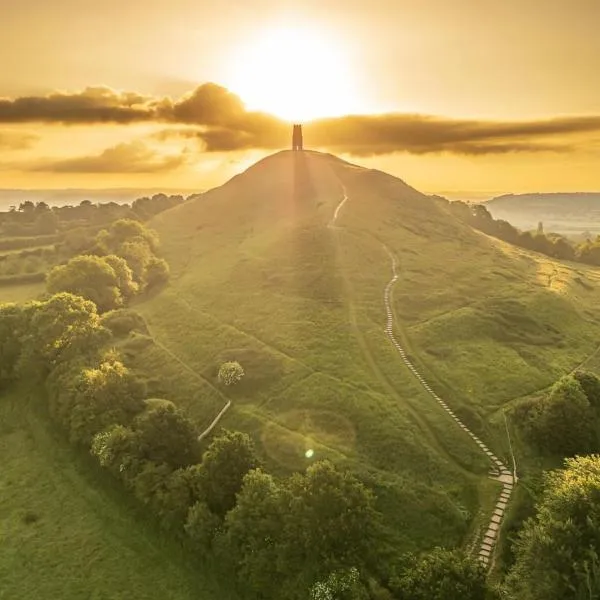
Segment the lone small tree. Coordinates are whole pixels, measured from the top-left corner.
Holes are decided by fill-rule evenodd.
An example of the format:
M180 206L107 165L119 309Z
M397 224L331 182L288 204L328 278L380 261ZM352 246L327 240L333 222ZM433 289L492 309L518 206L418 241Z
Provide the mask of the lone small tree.
M218 376L219 382L227 386L229 386L239 382L244 375L244 371L241 365L236 361L229 361L222 364L219 369Z

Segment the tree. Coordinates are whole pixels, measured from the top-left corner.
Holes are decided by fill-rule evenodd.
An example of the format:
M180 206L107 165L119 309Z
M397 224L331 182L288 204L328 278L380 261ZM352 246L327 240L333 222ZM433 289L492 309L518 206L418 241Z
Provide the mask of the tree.
M117 281L117 286L124 302L128 301L138 292L139 286L133 279L133 274L125 259L122 258L115 255L108 255L102 258L111 267L115 273Z
M241 380L244 375L243 367L237 361L229 361L222 364L219 369L218 376L219 382L227 386L233 385Z
M122 305L123 300L119 287L119 279L112 266L103 257L84 255L70 259L67 264L54 267L49 273L47 281L47 288L50 293L69 292L87 299L93 301L102 313Z
M96 238L96 243L101 250L106 254L114 253L120 255L119 250L125 242L139 241L147 245L152 253L158 248L158 238L156 232L146 228L141 222L131 219L124 218L113 221L107 229L100 231Z
M360 580L360 574L357 568L351 568L330 573L327 578L314 584L310 591L310 600L369 600L369 595L366 589Z
M539 447L549 453L564 456L571 456L580 452L588 452L592 446L594 431L594 416L587 398L580 384L575 377L568 375L558 380L551 389L549 394L540 401L534 412L532 423L532 432Z
M574 373L574 378L578 381L586 396L591 406L596 410L600 410L600 378L591 372L579 370Z
M236 506L225 516L225 530L226 558L235 569L247 589L265 597L285 597L281 592L285 587L286 580L293 567L287 564L282 553L285 543L284 533L285 509L288 502L284 497L286 492L271 476L259 469L249 471L244 477L242 487L238 495Z
M508 589L515 600L562 600L566 598L600 598L599 556L600 550L600 455L566 459L565 468L546 473L544 491L533 518L526 521L515 545L516 561L507 580Z
M289 479L289 503L286 507L285 535L286 545L283 554L291 572L297 574L292 587L307 591L314 582L338 570L354 567L359 569L368 568L372 563L375 550L375 534L378 528L378 515L374 509L374 495L350 473L337 470L330 461L321 461L310 466L305 475L296 474Z
M147 288L152 288L163 284L167 282L169 278L169 266L165 260L152 256L146 265L145 276L145 280Z
M50 234L54 233L58 230L60 222L57 214L53 211L47 209L44 211L40 212L36 218L35 225L38 234ZM37 204L39 208L41 203Z
M22 338L22 351L18 366L22 375L43 378L58 365L75 359L96 358L99 351L110 338L110 333L102 326L94 303L81 297L68 293L58 293L45 302L34 302L26 304L23 308L29 325Z
M89 445L95 434L114 425L128 425L132 420L144 407L145 386L135 377L133 373L114 357L109 357L96 368L87 368L81 371L74 385L75 391L75 401L69 416L69 425L70 437L73 442Z
M13 304L4 304L0 306L0 387L5 384L13 380L16 376L16 369L21 352L22 343L21 338L26 329L27 325L26 313L19 305Z
M240 432L226 431L222 434L214 438L203 456L201 466L203 491L206 502L211 511L222 517L235 506L236 494L241 490L244 477L249 471L259 466L259 460L256 454L253 442L248 435Z
M146 269L153 257L151 249L147 243L139 238L134 240L125 242L114 252L126 260L132 271L135 281L143 288L146 284Z
M212 513L205 502L199 500L190 507L188 512L184 529L189 538L193 541L195 549L203 554L207 554L212 547L212 543L216 533L219 529L221 522L218 516Z
M128 427L120 425L116 425L96 434L93 438L90 451L98 460L101 466L108 469L116 476L121 477L126 484L130 484L140 471L142 460L140 448L139 434Z
M140 454L144 459L156 463L163 463L168 465L173 469L190 465L196 462L200 453L199 449L198 434L192 422L179 410L170 404L153 407L137 416L133 424L133 430L139 433Z
M419 556L415 555L406 555L398 573L390 579L390 587L398 600L485 600L488 596L485 568L480 563L464 555L459 550L449 551L438 547L432 551Z

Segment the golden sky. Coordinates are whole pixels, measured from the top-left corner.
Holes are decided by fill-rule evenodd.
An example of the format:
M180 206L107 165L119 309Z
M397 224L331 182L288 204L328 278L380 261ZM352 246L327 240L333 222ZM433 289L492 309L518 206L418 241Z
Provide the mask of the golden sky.
M595 191L600 189L600 0L282 0L56 0L0 0L0 188L127 187L203 189L221 182L260 157L290 145L289 119L305 122L305 146L333 152L355 162L391 172L423 191L458 197L485 197L505 192L546 191Z

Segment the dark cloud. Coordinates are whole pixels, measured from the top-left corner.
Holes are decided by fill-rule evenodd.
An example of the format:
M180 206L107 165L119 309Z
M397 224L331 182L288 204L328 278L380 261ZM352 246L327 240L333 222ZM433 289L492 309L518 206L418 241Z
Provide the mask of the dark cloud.
M55 161L39 161L25 170L61 173L153 173L173 170L185 163L185 158L184 154L166 156L157 154L140 141L125 143L107 149L98 155L85 157L79 157Z
M386 115L350 116L318 120L307 125L305 135L314 145L326 147L332 150L359 155L370 155L403 152L418 154L446 152L473 155L516 152L562 151L570 148L572 142L566 138L572 134L600 132L600 117L568 117L560 119L520 122L504 122L449 119L420 115L384 114Z
M117 92L105 87L93 87L76 94L54 93L47 96L0 99L0 122L21 123L25 122L74 123L118 123L153 122L173 125L161 134L165 138L174 136L198 139L204 150L211 152L250 149L273 149L287 146L290 125L268 114L246 110L240 98L226 89L213 83L206 83L178 99L145 96L132 92ZM543 120L517 121L497 121L452 119L424 115L385 114L381 115L355 115L317 120L305 125L305 138L307 145L355 155L374 155L401 152L420 154L444 152L469 155L502 154L513 152L530 152L565 151L574 148L574 136L600 132L600 116L566 117Z
M4 131L0 130L0 150L21 150L30 148L39 140L39 136L31 133L12 131Z
M90 123L128 123L154 120L161 110L163 101L131 92L117 92L106 87L90 87L79 93L56 92L45 96L32 96L13 99L0 99L0 122L11 123L36 122L80 124Z

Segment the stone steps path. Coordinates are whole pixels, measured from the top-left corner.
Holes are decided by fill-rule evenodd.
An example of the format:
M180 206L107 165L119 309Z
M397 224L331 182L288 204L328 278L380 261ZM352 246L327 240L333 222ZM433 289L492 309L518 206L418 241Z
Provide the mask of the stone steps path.
M462 431L469 435L492 464L493 469L500 474L492 478L502 483L502 491L499 496L492 516L479 548L478 558L485 566L489 566L497 539L499 530L516 481L515 477L499 458L459 419L448 404L439 396L435 392L409 359L406 352L396 338L393 331L394 321L391 299L393 288L398 279L396 259L386 246L383 246L392 261L392 277L384 289L384 301L387 319L385 333L395 347L403 362L423 387L437 402Z
M406 352L396 338L393 331L394 321L391 298L393 288L398 279L396 258L385 245L382 246L391 259L392 269L392 277L386 286L384 292L384 301L386 313L386 324L385 333L396 349L405 365L424 388L429 393L456 424L462 430L473 439L481 451L492 464L493 470L500 474L492 477L502 484L502 490L498 498L492 515L479 547L478 557L485 567L490 567L500 527L515 484L517 480L515 471L514 476L504 464L455 414L447 403L439 397L409 359ZM336 208L328 227L335 229L339 228L337 222L342 208L348 200L346 188L340 183L344 195Z

